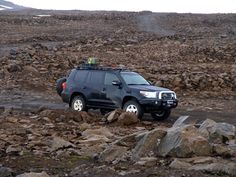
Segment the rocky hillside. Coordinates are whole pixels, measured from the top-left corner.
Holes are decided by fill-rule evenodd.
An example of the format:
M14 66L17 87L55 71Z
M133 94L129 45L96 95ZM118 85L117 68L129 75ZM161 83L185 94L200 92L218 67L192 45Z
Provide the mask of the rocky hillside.
M5 86L10 87L10 84L17 84L13 87L24 89L28 89L29 82L38 88L42 87L48 90L52 90L56 79L66 74L67 71L78 65L86 59L91 56L98 58L103 65L124 65L128 68L139 72L156 85L170 88L176 91L180 95L189 93L207 97L215 96L232 99L235 95L236 81L236 62L235 58L236 48L236 18L235 14L224 15L222 14L205 15L183 14L162 14L147 12L134 13L130 12L123 13L115 12L62 12L36 11L31 14L46 14L51 16L42 17L35 15L25 15L21 12L19 16L4 14L0 15L1 32L0 36L2 40L0 42L1 50L1 76L6 82ZM19 83L18 80L25 80L24 84ZM28 73L32 73L32 77L28 78Z

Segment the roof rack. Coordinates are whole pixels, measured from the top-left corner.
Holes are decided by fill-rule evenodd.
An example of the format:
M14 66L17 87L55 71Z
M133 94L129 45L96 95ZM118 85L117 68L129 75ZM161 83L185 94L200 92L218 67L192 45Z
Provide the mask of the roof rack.
M97 58L89 57L91 58L88 58L87 62L84 63L77 67L76 69L81 70L113 70L124 71L128 71L128 69L126 69L124 65L120 65L117 67L107 67L100 65L98 65L98 61Z
M81 64L81 65L76 68L76 69L81 70L112 70L123 71L127 71L129 70L123 67L125 66L115 67L107 67L96 64Z

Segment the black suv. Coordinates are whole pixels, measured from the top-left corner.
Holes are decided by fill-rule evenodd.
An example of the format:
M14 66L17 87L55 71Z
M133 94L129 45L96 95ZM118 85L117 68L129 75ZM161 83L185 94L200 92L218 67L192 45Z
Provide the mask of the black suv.
M64 102L68 103L73 110L80 111L86 111L90 108L95 109L100 109L101 113L103 114L117 108L120 108L128 112L135 113L141 119L144 113L151 113L152 117L157 120L163 120L169 117L172 108L177 107L178 101L174 92L168 89L154 86L152 85L140 75L138 73L123 69L119 69L101 67L89 65L84 65L72 70L68 76L57 80L57 91Z

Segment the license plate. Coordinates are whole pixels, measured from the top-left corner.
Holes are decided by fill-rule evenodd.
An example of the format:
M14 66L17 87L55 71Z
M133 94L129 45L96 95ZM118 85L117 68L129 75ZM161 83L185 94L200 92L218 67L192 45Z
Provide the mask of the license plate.
M173 103L173 101L172 100L168 100L167 103L168 105L172 105Z

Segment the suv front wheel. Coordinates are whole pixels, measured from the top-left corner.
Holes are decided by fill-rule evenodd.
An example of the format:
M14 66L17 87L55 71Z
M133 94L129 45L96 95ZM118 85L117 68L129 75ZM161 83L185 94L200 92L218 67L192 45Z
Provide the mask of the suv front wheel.
M85 111L86 109L85 102L82 96L75 96L72 101L71 108L76 111Z
M169 110L160 110L160 111L155 113L151 113L152 119L153 117L156 121L157 120L161 121L166 119L170 116L171 110L167 109Z
M141 119L143 115L143 110L142 108L137 101L131 100L129 101L128 101L124 104L123 109L124 111L133 113L137 115L137 117Z

